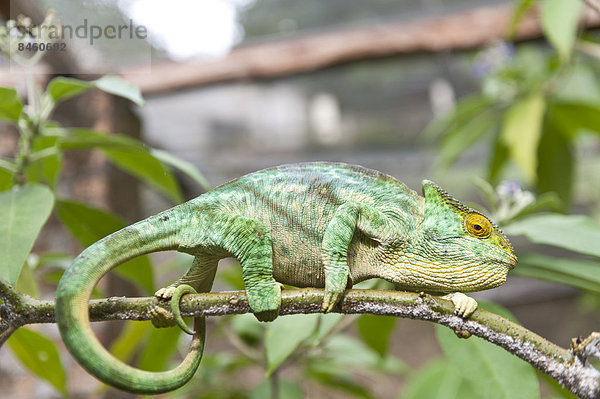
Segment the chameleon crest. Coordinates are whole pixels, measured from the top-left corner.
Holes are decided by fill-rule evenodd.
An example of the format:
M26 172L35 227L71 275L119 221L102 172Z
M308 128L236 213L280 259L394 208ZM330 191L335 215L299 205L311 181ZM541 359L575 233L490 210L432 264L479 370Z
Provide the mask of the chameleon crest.
M498 226L491 222L486 216L475 210L461 203L432 181L423 180L423 192L426 200L425 219L430 215L429 220L435 220L443 215L450 218L459 218L463 229L463 233L467 233L474 237L487 241L499 247L509 254L514 256L514 251L510 242Z

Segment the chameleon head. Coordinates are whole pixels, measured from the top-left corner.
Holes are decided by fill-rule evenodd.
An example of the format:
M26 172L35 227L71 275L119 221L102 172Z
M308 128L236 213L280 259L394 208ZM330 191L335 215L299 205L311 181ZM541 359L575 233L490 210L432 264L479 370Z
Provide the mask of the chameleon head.
M497 287L506 281L507 273L517 264L517 258L509 241L499 228L484 215L462 204L433 182L427 180L423 182L424 204L424 212L422 221L416 228L403 253L401 268L408 271L408 286L432 292L475 291Z

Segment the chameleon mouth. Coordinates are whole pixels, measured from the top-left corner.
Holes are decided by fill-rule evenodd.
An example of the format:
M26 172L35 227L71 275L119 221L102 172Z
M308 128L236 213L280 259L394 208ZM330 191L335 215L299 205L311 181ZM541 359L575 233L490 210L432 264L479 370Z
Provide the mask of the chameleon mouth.
M518 261L516 256L511 254L509 258L509 260L502 262L504 266L508 268L509 271L515 268Z

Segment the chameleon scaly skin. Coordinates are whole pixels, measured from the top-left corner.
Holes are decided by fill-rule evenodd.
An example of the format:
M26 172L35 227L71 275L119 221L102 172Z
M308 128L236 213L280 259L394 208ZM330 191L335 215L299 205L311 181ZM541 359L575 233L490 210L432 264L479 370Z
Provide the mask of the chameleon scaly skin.
M461 204L431 181L423 181L423 198L389 175L357 166L322 162L285 165L252 173L230 182L181 205L127 227L99 241L82 252L64 274L57 291L56 316L62 337L70 351L87 370L105 382L125 390L146 393L166 392L185 384L194 373L200 360L203 337L203 319L197 319L192 349L182 364L172 371L156 373L135 369L118 361L98 343L89 326L88 301L93 288L101 277L114 267L135 256L163 250L178 250L196 256L193 265L180 280L154 294L159 298L170 299L178 286L185 284L200 292L210 291L219 259L233 255L239 260L250 306L259 321L269 321L277 318L281 297L281 283L301 287L325 287L323 310L329 313L340 300L345 289L360 281L376 277L390 281L400 289L450 294L458 314L466 318L475 310L476 302L461 293L493 288L505 282L508 271L515 266L517 259L509 242L502 232L483 215ZM156 311L153 315L156 325L170 324Z

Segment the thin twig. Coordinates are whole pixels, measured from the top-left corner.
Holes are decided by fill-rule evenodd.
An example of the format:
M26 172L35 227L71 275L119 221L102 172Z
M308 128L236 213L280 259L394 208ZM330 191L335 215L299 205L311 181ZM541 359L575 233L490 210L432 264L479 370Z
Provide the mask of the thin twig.
M340 313L385 315L430 321L449 327L463 336L476 335L505 349L550 376L582 399L597 399L600 395L600 372L587 362L586 355L598 352L599 348L576 346L575 350L562 348L521 326L490 312L478 309L467 321L454 315L454 307L450 301L423 294L382 290L354 290L347 291L343 300L333 311ZM11 286L0 280L0 299L5 302L0 307L0 336L6 335L7 327L13 329L26 324L54 322L54 303L50 301L39 301L16 292ZM218 316L247 313L250 309L244 291L207 293L186 296L181 302L181 312L183 316ZM148 307L159 306L168 309L166 301L159 302L155 297L137 298L121 297L90 301L90 317L91 321L106 320L149 320ZM318 289L283 290L280 315L320 313L324 290ZM599 347L599 339L579 340Z
M587 5L594 10L599 13L600 13L600 2L599 2L596 0L584 0Z

